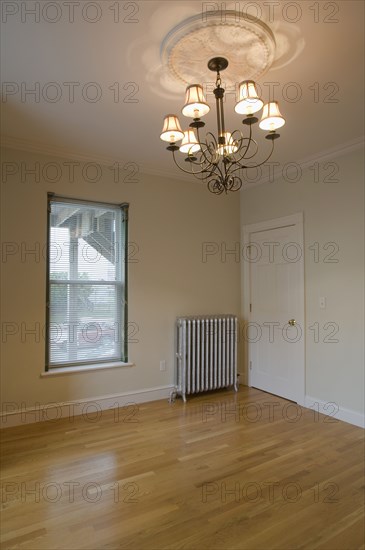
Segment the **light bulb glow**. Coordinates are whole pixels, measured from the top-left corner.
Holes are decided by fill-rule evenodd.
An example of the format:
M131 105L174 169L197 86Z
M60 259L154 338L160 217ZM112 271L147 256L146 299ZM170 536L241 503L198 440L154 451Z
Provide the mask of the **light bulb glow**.
M224 133L225 141L225 145L218 145L217 152L220 155L229 155L233 154L238 151L238 147L237 143L232 137L231 133L230 132L226 132Z

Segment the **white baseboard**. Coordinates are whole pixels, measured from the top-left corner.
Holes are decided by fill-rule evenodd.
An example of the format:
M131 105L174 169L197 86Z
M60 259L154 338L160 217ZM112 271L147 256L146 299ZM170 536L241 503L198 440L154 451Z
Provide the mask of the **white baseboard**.
M327 416L331 416L335 419L349 423L362 428L365 428L365 414L342 407L334 402L328 402L306 395L304 399L304 403L300 403L300 405L309 408ZM245 380L245 373L240 373L240 385L248 385Z
M319 412L325 415L330 416L335 419L343 421L360 427L365 428L365 414L360 413L340 406L334 402L326 402L307 395L306 394L304 406Z
M131 417L138 411L133 411L132 405L158 400L167 399L174 388L173 384L146 389L77 400L65 402L37 403L32 407L26 407L24 403L4 402L0 416L0 427L5 428L45 421L52 422L58 419L65 418L71 418L82 415L88 422L94 422L101 417L103 410L118 409L117 415L123 421L123 415ZM305 396L304 406L331 417L360 427L365 428L365 415L355 411L341 407L333 402L328 402L309 396ZM245 385L243 381L241 376L240 384Z
M114 419L118 414L118 418L122 421L123 417L132 419L134 414L138 420L138 410L133 411L133 405L158 400L167 399L175 386L169 385L134 391L126 392L64 402L52 402L44 404L38 403L31 407L26 407L24 403L17 403L13 402L3 403L0 415L0 427L5 428L45 421L52 422L58 419L65 418L70 418L70 422L74 416L83 416L88 422L94 422L101 417L103 411L112 409L116 409Z

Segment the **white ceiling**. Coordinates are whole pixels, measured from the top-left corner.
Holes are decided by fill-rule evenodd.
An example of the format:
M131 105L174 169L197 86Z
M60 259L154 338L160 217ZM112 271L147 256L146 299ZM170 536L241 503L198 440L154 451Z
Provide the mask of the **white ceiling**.
M95 3L100 7L100 21L93 23L85 21L81 15L82 2L75 6L74 22L70 24L68 8L63 1L58 1L60 21L52 23L45 20L56 16L53 6L36 22L29 14L23 23L20 13L10 15L2 25L1 75L4 89L4 83L31 88L37 81L47 94L47 83L56 82L61 90L60 100L53 103L41 97L37 103L32 96L22 97L20 92L3 98L2 134L5 144L21 148L55 153L74 157L137 162L143 172L178 174L163 143L159 138L164 114L181 111L184 95L184 85L177 86L174 92L166 88L160 77L160 45L168 31L187 17L201 12L203 2L157 1L120 2L119 23L112 21L116 14L110 9L119 3L103 0ZM304 49L296 58L282 67L268 72L258 83L279 82L276 98L287 121L281 133L274 159L282 163L301 160L358 140L363 135L364 29L364 2L346 0L333 2L299 2L303 14L295 24L284 20L295 16L294 8L285 12L273 2L252 2L262 9L263 20L269 21L269 4L275 5L274 21L270 24L274 33L283 24L292 29L304 41ZM102 93L100 101L91 103L82 98L81 89L89 82L96 82ZM283 100L283 87L292 81L301 88L303 97L297 102ZM234 97L227 96L226 109L229 126L233 129L241 127L240 118L234 112ZM137 103L124 103L122 99L138 85ZM67 82L76 82L74 103L70 103ZM247 2L225 2L227 10L239 6L244 10ZM114 102L114 92L109 88L119 82L120 100ZM207 118L210 128L215 132L215 117L213 109ZM336 102L328 103L323 100L333 91ZM319 87L319 99L314 100L313 84ZM263 86L264 98L268 100L268 86ZM89 8L88 17L93 18L96 12ZM139 12L132 14L134 4L138 4ZM122 22L129 16L137 22ZM48 87L49 98L56 88ZM310 8L319 5L317 14ZM237 75L237 83L246 75ZM125 83L135 83L125 90ZM96 90L89 86L90 96ZM40 5L55 4L41 1ZM25 2L29 6L38 2Z

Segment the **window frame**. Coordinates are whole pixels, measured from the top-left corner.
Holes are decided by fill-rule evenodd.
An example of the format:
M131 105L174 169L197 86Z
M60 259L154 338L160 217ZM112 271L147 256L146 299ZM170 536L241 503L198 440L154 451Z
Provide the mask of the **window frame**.
M58 369L70 369L70 373L78 367L82 368L89 367L97 369L109 365L128 364L128 235L129 203L111 203L103 202L58 195L49 192L47 195L47 233L46 276L46 315L45 338L45 372L57 372ZM112 359L108 358L97 360L94 359L82 360L70 363L50 364L51 355L50 350L50 290L51 286L50 269L51 264L50 260L51 230L51 204L56 202L84 206L90 206L94 207L99 206L103 208L120 209L121 213L121 226L120 230L121 248L121 271L122 301L120 313L124 323L120 331L120 335L122 339L120 350L121 357L117 359Z

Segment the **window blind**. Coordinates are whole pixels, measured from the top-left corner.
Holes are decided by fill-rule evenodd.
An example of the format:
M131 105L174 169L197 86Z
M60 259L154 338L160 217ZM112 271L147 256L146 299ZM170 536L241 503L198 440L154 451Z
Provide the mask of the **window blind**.
M46 362L48 368L60 367L116 361L127 361L127 251L128 229L128 204L116 205L93 203L52 196L48 197L48 255L47 268L48 274L47 297L47 345Z

